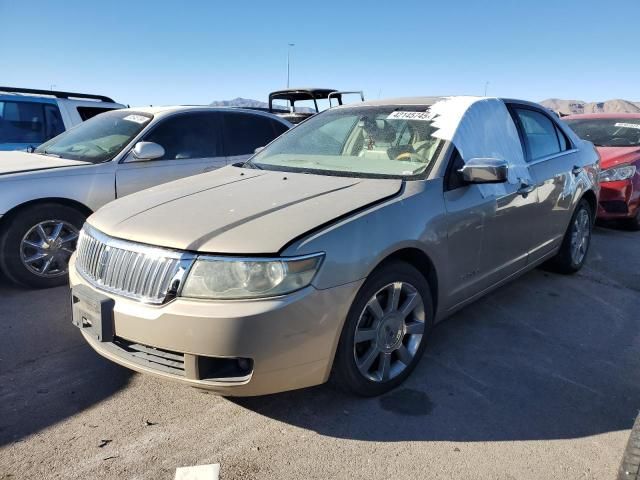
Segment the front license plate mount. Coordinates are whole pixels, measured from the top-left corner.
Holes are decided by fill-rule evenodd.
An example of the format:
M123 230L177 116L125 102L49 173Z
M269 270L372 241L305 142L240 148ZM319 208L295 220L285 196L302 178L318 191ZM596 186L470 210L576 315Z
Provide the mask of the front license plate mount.
M114 300L91 289L83 285L78 285L72 289L71 293L72 319L73 324L87 334L101 342L109 342L113 341L114 335L114 330L113 311L115 302Z

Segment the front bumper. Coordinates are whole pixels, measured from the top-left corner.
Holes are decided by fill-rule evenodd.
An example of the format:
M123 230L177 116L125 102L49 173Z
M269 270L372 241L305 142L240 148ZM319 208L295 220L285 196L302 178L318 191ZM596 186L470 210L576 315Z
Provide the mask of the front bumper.
M597 218L604 220L611 220L618 219L633 218L640 207L640 180L636 180L637 173L634 178L618 181L600 183L600 193Z
M257 300L207 301L179 298L160 306L147 305L130 299L109 295L115 302L113 314L115 336L112 342L101 342L83 332L85 339L101 355L128 368L211 390L223 395L238 396L260 395L306 387L323 383L328 379L337 343L349 308L362 282L360 281L320 291L311 287L281 297ZM219 359L247 359L251 369L239 375L235 374L214 378L202 374L202 361L217 363ZM80 285L102 294L77 274L72 260L70 267L70 282L72 289ZM177 368L168 368L177 362Z

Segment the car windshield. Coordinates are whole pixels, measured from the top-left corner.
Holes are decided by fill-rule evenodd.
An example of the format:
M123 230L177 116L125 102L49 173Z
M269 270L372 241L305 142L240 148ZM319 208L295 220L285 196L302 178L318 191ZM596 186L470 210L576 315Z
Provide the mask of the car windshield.
M338 108L316 115L280 137L252 158L247 166L269 170L298 171L329 175L394 178L410 178L422 175L436 158L442 141L432 136L435 129L427 116L427 105L406 107L370 107Z
M596 146L613 147L629 147L640 146L640 118L597 118L595 119L569 119L565 121L574 131L580 138L593 142Z
M102 113L56 137L38 147L33 153L56 156L64 159L79 160L94 163L101 163L112 159L153 119L152 115L141 112L119 110Z

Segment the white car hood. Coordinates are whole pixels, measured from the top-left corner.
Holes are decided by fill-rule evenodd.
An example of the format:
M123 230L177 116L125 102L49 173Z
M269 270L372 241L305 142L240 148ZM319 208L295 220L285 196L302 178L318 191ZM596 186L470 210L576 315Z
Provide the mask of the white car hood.
M51 156L47 156L19 151L10 151L8 152L0 152L0 175L4 175L18 173L41 170L86 165L91 162L61 159Z

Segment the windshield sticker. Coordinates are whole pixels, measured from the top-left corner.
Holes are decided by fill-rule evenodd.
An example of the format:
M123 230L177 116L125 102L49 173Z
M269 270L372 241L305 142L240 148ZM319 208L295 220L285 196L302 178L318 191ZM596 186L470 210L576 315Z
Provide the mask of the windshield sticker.
M432 121L432 115L428 112L405 111L394 111L387 117L388 121L392 119L405 120Z
M621 122L619 123L615 123L615 127L619 127L636 129L640 129L640 124L626 123Z
M149 118L141 115L136 115L132 114L127 116L122 119L130 121L140 124L143 124L149 120Z

